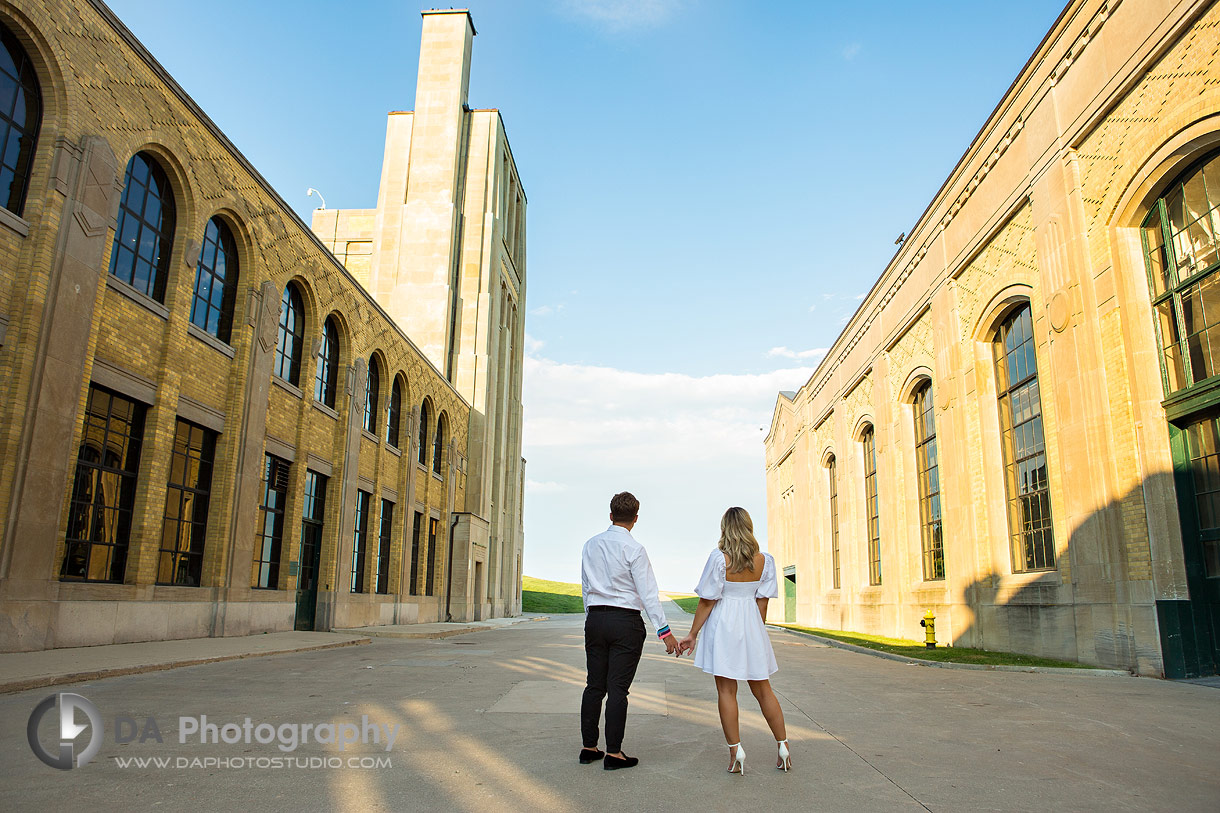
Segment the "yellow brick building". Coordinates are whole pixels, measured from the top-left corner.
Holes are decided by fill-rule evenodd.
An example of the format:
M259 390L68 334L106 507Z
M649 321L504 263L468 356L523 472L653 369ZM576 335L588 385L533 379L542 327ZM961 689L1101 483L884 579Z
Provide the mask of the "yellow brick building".
M1054 24L808 382L798 392L779 395L766 442L769 546L786 574L791 599L771 612L811 626L922 638L919 620L932 609L940 642L1026 652L1171 677L1215 674L1220 657L1220 371L1210 338L1220 339L1220 274L1216 247L1220 218L1220 10L1210 2L1073 0Z
M509 191L521 189L502 128L481 149L493 202L472 213L459 201L448 238L452 278L407 274L370 292L370 280L344 251L350 272L300 219L100 0L0 1L0 139L0 528L0 651L188 637L474 618L519 613L521 552L520 354L524 292L524 197L510 213ZM463 155L466 142L436 137L406 155L386 156L424 175L435 163ZM424 13L424 59L435 34L474 30L465 12ZM482 262L468 259L459 226L467 217L482 224ZM465 304L479 286L500 295L476 307ZM512 262L512 287L504 287L501 263ZM418 313L395 308L395 297L410 299ZM396 224L406 235L414 222L408 213ZM462 62L469 64L470 36L464 36ZM463 98L453 118L469 118ZM433 322L447 326L438 345Z

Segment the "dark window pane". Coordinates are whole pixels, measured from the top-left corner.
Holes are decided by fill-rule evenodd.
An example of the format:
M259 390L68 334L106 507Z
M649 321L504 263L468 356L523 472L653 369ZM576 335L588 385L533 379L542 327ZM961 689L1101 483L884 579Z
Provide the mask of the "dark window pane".
M93 385L87 401L74 483L69 497L70 505L65 557L61 567L61 579L119 582L123 580L130 529L130 515L134 504L146 407Z
M195 298L191 319L194 324L227 343L230 338L234 303L236 296L237 272L236 243L229 228L216 216L208 222L204 242L196 269Z

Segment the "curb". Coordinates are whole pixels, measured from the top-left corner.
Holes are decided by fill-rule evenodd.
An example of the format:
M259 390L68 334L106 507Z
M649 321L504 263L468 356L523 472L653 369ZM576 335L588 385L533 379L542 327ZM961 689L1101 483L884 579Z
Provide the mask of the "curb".
M168 670L176 668L241 659L337 648L371 643L371 639L366 637L350 640L316 644L280 650L262 651L196 658L158 663L143 664L126 667L114 667L55 675L47 675L10 681L0 684L0 694L13 693L35 688L90 681L98 679Z
M801 637L810 638L832 647L906 664L937 668L998 672L1017 672L1095 677L1135 677L1130 672L1119 670L1088 668L1050 667L1011 665L991 665L930 661L868 648L769 623L767 627Z
M330 631L337 633L396 639L440 639L477 632L495 630L535 621L545 621L551 618L547 615L534 615L527 617L518 617L510 623L470 625L452 629L417 631L407 629L378 631L377 627L347 628L337 628ZM414 625L399 625L398 626L409 627Z

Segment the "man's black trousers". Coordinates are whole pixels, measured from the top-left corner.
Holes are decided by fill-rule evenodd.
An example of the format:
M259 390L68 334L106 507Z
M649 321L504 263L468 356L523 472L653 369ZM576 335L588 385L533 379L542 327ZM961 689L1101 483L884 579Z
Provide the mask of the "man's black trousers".
M628 706L628 694L641 656L646 633L640 611L608 606L589 607L585 625L585 643L587 666L587 684L583 694L581 713L583 747L594 748L598 745L602 700L606 697L606 753L621 752Z

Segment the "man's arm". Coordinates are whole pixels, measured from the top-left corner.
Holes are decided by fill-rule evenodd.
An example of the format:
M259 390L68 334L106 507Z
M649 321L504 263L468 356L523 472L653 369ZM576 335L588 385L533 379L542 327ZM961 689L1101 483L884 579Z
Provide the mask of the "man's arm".
M581 577L582 597L582 605L585 611L588 612L588 607L587 598L589 581L586 569L586 553L588 544L587 542L584 549L582 549L582 573Z
M631 564L631 572L636 591L643 603L646 612L656 628L658 637L665 643L667 654L680 654L676 637L670 631L659 597L659 589L646 551L641 547L638 554Z

